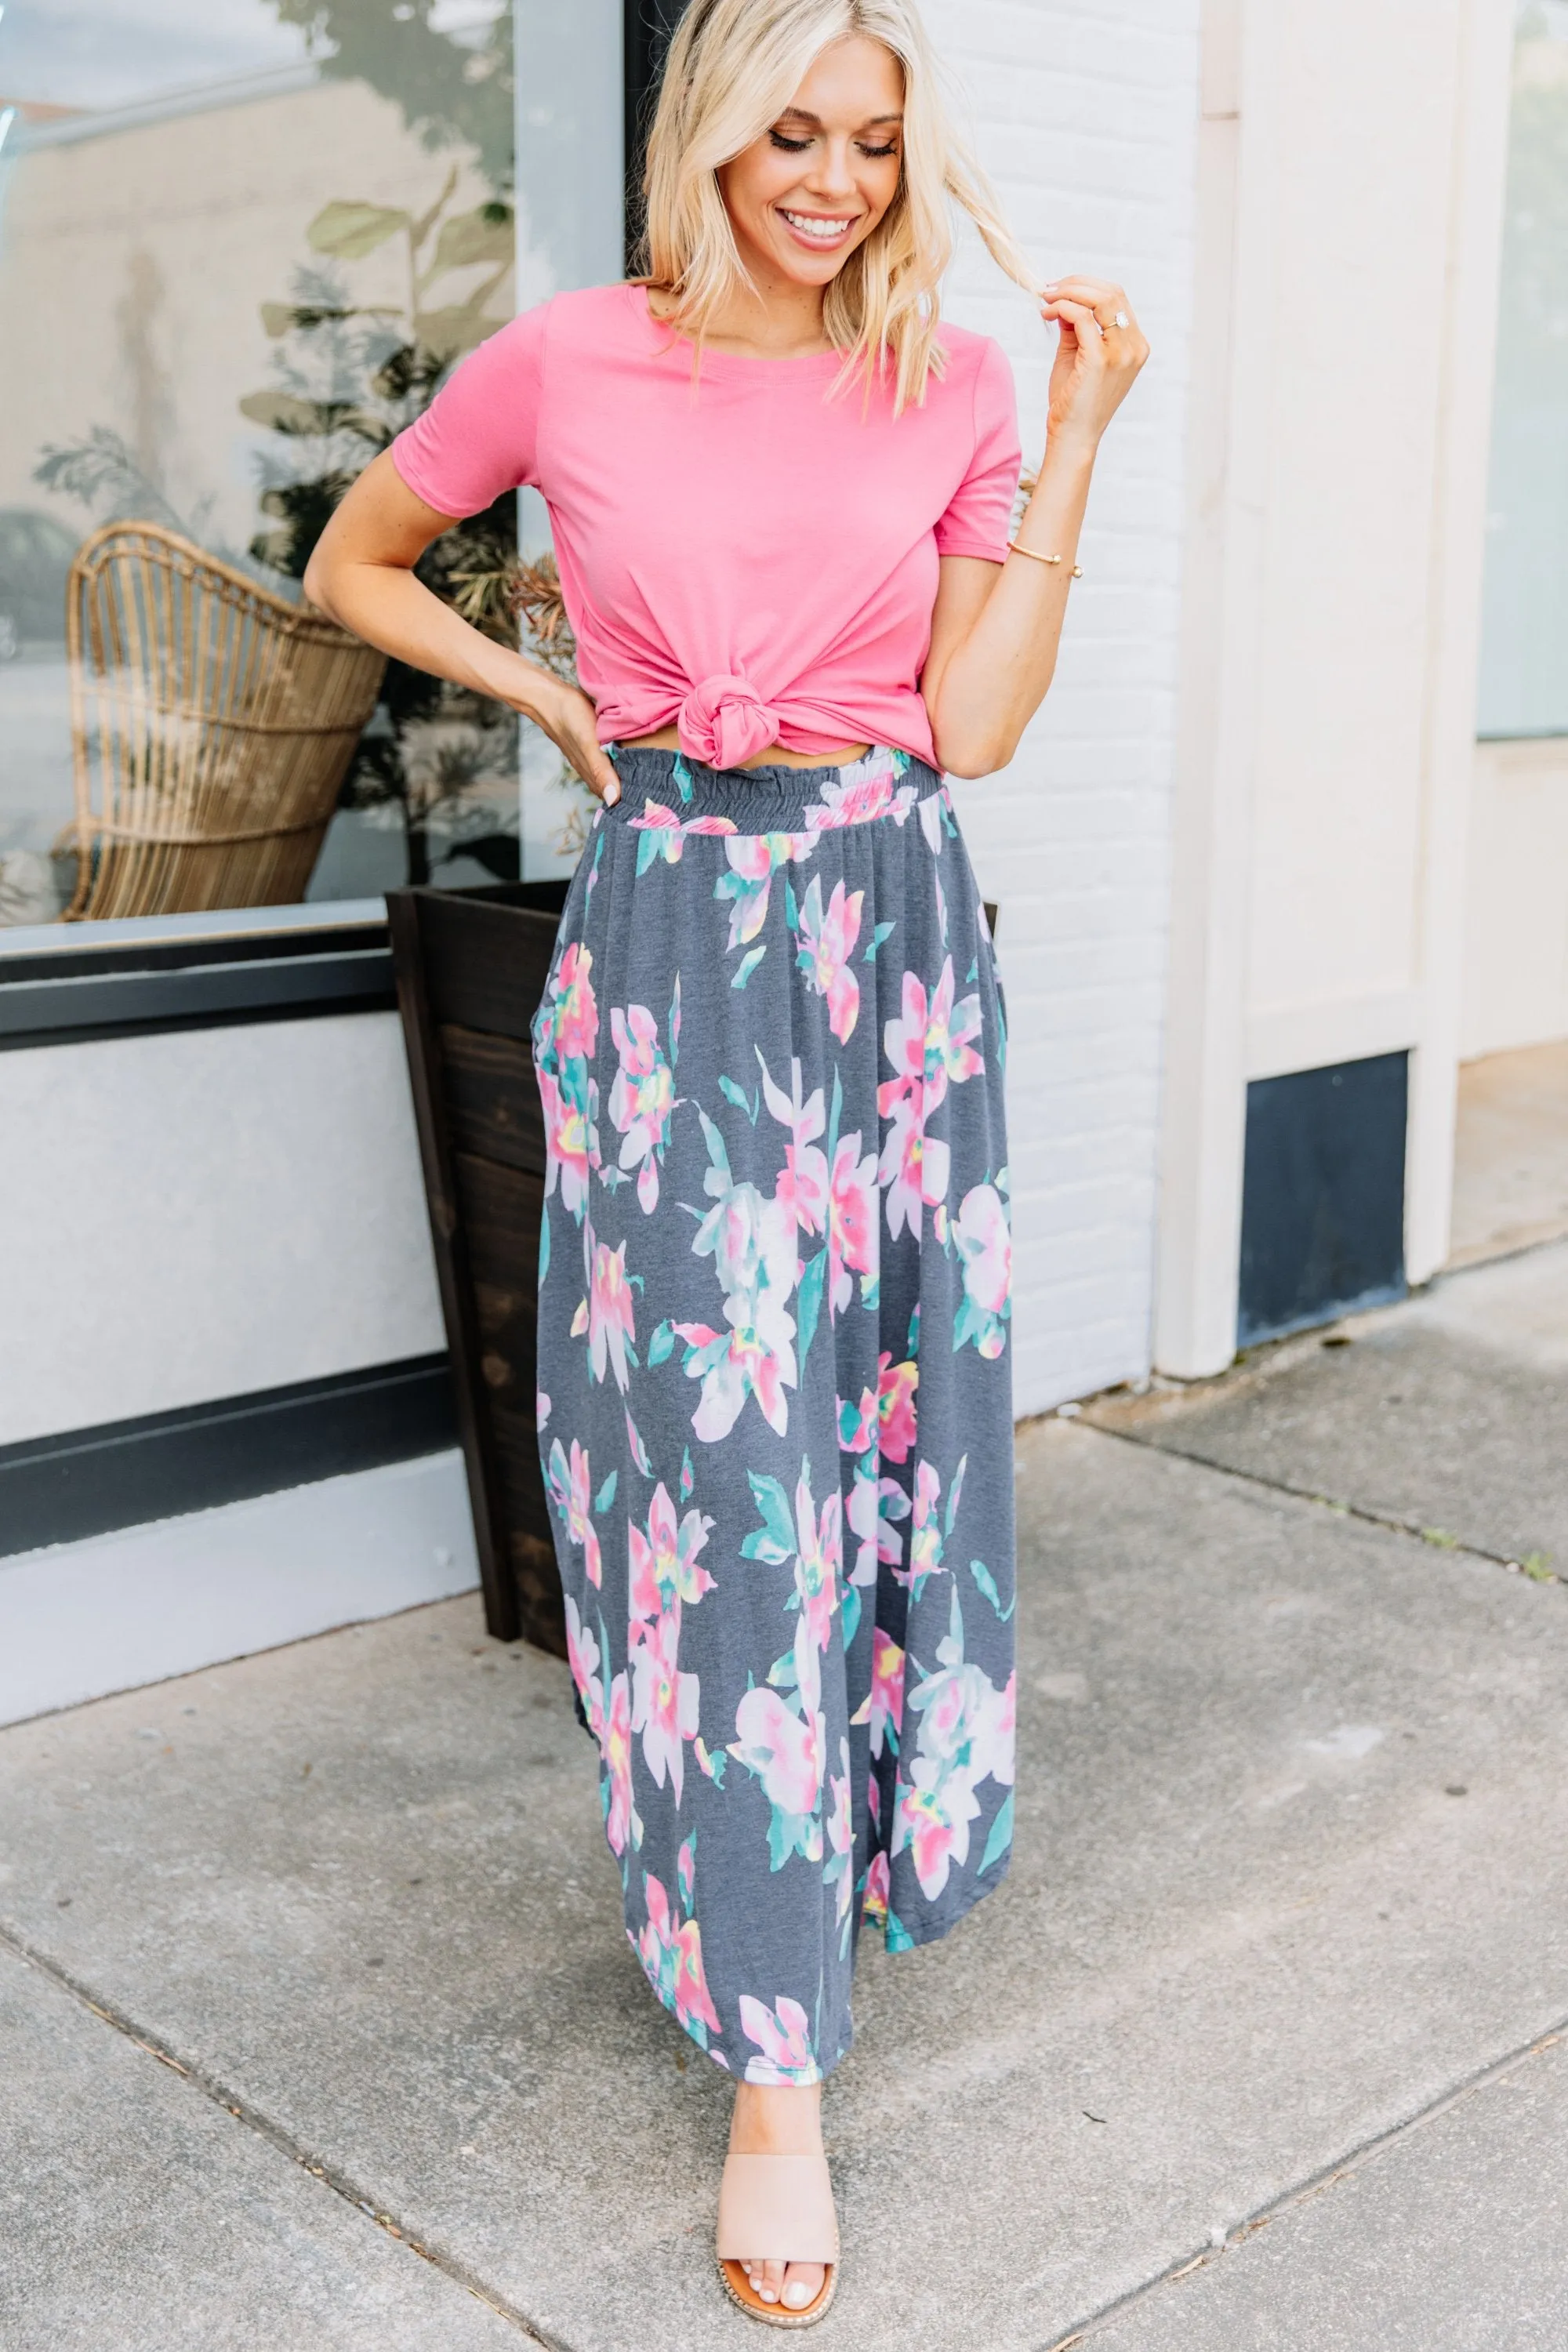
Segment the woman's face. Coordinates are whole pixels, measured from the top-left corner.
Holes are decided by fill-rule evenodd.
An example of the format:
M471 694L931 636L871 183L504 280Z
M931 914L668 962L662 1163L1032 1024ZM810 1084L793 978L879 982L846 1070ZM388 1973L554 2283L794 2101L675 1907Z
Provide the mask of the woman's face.
M719 184L742 257L755 277L763 265L801 285L825 286L837 274L849 254L870 236L897 194L900 168L903 79L900 64L882 44L857 36L834 44L818 57L788 108L768 132L719 171Z

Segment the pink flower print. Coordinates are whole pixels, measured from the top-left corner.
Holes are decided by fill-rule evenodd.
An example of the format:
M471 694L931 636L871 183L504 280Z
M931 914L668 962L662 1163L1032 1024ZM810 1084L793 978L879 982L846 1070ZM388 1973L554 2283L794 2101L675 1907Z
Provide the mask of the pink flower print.
M824 1767L823 1727L820 1717L804 1718L794 1712L776 1690L762 1685L750 1689L741 1697L736 1715L737 1738L728 1751L761 1780L764 1793L776 1812L803 1826L803 1839L795 1842L810 1860L821 1858L821 1825L813 1820L820 1801Z
M747 2037L757 2044L762 2054L748 2061L744 2077L749 2081L778 2086L807 2085L821 2079L807 2015L799 2003L787 1997L780 1998L772 2011L752 1995L742 1994L739 2002L741 2020Z
M591 1732L603 1747L605 1734L605 1696L598 1671L601 1661L599 1647L592 1633L583 1625L573 1597L565 1595L564 1603L569 1667Z
M700 1557L714 1523L694 1508L687 1512L678 1528L675 1507L662 1481L657 1486L649 1510L647 1534L634 1524L628 1524L629 1579L629 1609L636 1617L649 1619L686 1602L695 1603L716 1581L700 1563Z
M916 799L916 787L898 781L903 771L897 763L897 755L879 751L842 770L825 788L823 803L806 809L806 822L818 831L835 830L873 820L889 812L901 826Z
M859 984L849 964L860 932L861 891L847 896L842 881L836 883L825 914L820 877L814 877L800 909L797 963L827 1003L830 1029L840 1043L847 1042L854 1030L859 1008Z
M934 1206L945 1199L950 1174L950 1149L947 1143L925 1133L925 1089L917 1087L912 1096L894 1101L889 1118L889 1128L879 1167L879 1180L887 1189L887 1213L889 1233L895 1239L905 1227L915 1240L921 1238L923 1206Z
M795 1386L795 1323L786 1305L798 1278L795 1215L786 1201L765 1201L753 1184L733 1183L722 1137L704 1114L700 1114L711 1157L704 1187L715 1202L692 1239L693 1255L711 1255L725 1297L724 1318L731 1328L727 1336L700 1323L677 1323L674 1328L689 1344L683 1365L688 1376L702 1381L702 1395L692 1426L700 1440L711 1444L729 1434L748 1395L754 1395L770 1426L782 1435L788 1426L784 1389Z
M824 1884L837 1886L837 1917L844 1933L846 1949L853 1891L852 1861L854 1841L849 1747L847 1738L840 1738L842 1773L829 1776L830 1801L826 1822L829 1853L824 1870Z
M816 1516L806 1468L805 1465L795 1493L795 1513L798 1547L795 1563L796 1594L811 1640L818 1651L826 1653L831 1637L831 1619L836 1607L842 1563L842 1497L837 1491L825 1499L818 1520Z
M611 1028L621 1064L610 1094L610 1116L623 1139L618 1163L623 1171L640 1166L637 1197L646 1214L653 1212L658 1198L658 1166L664 1155L674 1102L672 1072L659 1046L656 1019L647 1008L632 1003L624 1013L618 1006L611 1010Z
M991 1360L1002 1356L1006 1343L1004 1324L1009 1315L1012 1266L1012 1243L1006 1208L997 1189L988 1181L973 1188L965 1195L953 1227L953 1238L963 1266L964 1303L954 1327L955 1346L973 1339L981 1356Z
M585 1092L575 1097L563 1090L552 1069L541 1058L536 1072L545 1128L547 1161L546 1197L553 1193L559 1181L563 1202L570 1215L580 1217L588 1197L590 1170L589 1130Z
M632 1678L632 1730L642 1735L644 1761L657 1786L663 1787L668 1778L679 1808L683 1786L683 1742L696 1738L699 1724L699 1676L679 1670L679 1612L678 1608L661 1615L651 1624L634 1619L629 1663Z
M919 803L917 814L927 845L934 857L942 854L944 839L942 820L942 807L940 796L933 794Z
M919 1366L913 1360L894 1366L889 1353L881 1354L879 1360L879 1451L885 1458L898 1465L906 1461L916 1442L917 1412L915 1393L919 1381Z
M970 1773L944 1769L932 1759L920 1757L911 1765L909 1780L900 1782L895 1806L892 1851L895 1856L910 1848L917 1876L927 1901L936 1901L944 1891L952 1860L962 1865L967 1861L970 1825L981 1811Z
M846 1512L851 1530L859 1539L851 1582L857 1587L875 1585L879 1562L891 1564L897 1571L903 1559L902 1539L895 1523L910 1516L910 1502L894 1479L878 1477L875 1454L858 1463Z
M847 1403L841 1399L836 1399L840 1451L853 1455L860 1455L868 1452L879 1429L878 1397L868 1389L863 1391L858 1406Z
M929 1116L944 1099L948 1083L960 1084L980 1072L984 1061L970 1041L981 1034L982 1015L978 994L965 998L955 1007L952 958L946 957L936 989L929 1001L918 975L906 971L902 986L901 1014L884 1024L884 1050L897 1075L879 1089L879 1109L887 1117L899 1095L924 1087L924 1110Z
M676 811L649 798L645 798L643 816L628 820L630 828L642 834L645 838L639 843L636 871L638 878L654 864L661 860L672 866L679 863L683 845L683 827Z
M645 1873L644 1884L647 1917L635 1945L641 1963L658 1998L674 2012L679 2023L705 2047L707 2032L720 2032L720 2021L706 1984L698 1922L691 1917L678 1925L666 1890L659 1880Z
M902 1727L906 1653L879 1626L873 1632L872 1682L868 1712L870 1755L879 1759L885 1744L896 1757Z
M565 1524L571 1544L584 1548L584 1569L589 1581L596 1587L602 1584L602 1558L600 1542L593 1524L589 1454L574 1438L572 1442L569 1465L559 1437L552 1445L547 1475L552 1496Z
M628 1378L626 1345L635 1339L633 1295L626 1266L626 1243L613 1251L595 1240L593 1244L588 1335L592 1378L596 1381L603 1381L608 1359L619 1389L625 1393Z
M611 1684L601 1746L606 1775L606 1834L612 1850L618 1857L625 1853L629 1834L634 1837L638 1828L632 1798L632 1723L629 1682L626 1671L616 1675Z
M685 822L681 829L685 835L692 836L719 836L737 834L739 829L734 821L721 815L709 814Z
M763 927L769 908L772 874L782 865L808 856L817 845L817 834L814 833L737 835L725 841L725 856L730 870L717 880L714 896L732 901L727 946L730 950L754 940Z
M941 1493L941 1477L932 1464L922 1460L917 1467L912 1509L912 1523L908 1571L901 1574L899 1580L909 1583L917 1597L926 1578L942 1568L943 1531L938 1510Z
M828 1213L828 1163L817 1141L826 1125L823 1090L819 1087L805 1099L800 1059L791 1060L792 1090L788 1097L773 1081L759 1052L765 1103L773 1118L790 1130L790 1143L785 1147L784 1166L776 1181L775 1199L784 1204L798 1226L809 1234L821 1234Z
M566 947L551 983L556 1049L563 1060L578 1059L590 1063L596 1054L598 1024L596 1003L591 977L593 959L590 950L577 941Z
M876 1209L877 1160L874 1152L859 1158L860 1135L840 1136L834 1153L829 1185L827 1233L829 1317L835 1319L851 1305L854 1294L853 1274L875 1278L879 1267L879 1237Z
M874 1926L885 1927L889 1907L889 1866L888 1853L881 1848L872 1857L868 1872L863 1904L863 1916Z

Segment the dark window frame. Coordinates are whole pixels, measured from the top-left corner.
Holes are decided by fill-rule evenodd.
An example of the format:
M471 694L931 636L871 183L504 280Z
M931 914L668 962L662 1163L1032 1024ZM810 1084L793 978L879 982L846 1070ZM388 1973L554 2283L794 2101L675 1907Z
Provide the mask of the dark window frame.
M49 929L48 946L9 942L0 931L0 1052L106 1037L352 1012L392 1012L397 1006L384 906L377 899L373 913L357 911L367 902L325 900L279 911L275 927L257 919L268 909L214 910L208 928L188 916ZM668 43L685 0L623 0L626 254L628 269L641 230L640 183L647 123Z

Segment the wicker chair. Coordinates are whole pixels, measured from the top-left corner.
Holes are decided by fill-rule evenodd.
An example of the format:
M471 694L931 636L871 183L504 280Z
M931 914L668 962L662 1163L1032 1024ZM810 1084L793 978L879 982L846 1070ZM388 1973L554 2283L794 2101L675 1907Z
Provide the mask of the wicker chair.
M310 607L289 604L174 532L152 523L110 524L85 541L71 568L68 594L68 645L71 678L76 814L59 846L78 855L77 886L66 920L289 903L302 898L357 740L376 702L385 659Z

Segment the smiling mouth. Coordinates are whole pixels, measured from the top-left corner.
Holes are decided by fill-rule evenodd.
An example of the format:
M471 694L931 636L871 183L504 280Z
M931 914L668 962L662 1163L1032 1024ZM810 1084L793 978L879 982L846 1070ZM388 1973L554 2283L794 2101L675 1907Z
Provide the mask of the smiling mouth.
M827 248L843 241L858 226L858 217L826 217L798 213L781 206L777 208L783 220L801 240L815 247Z

